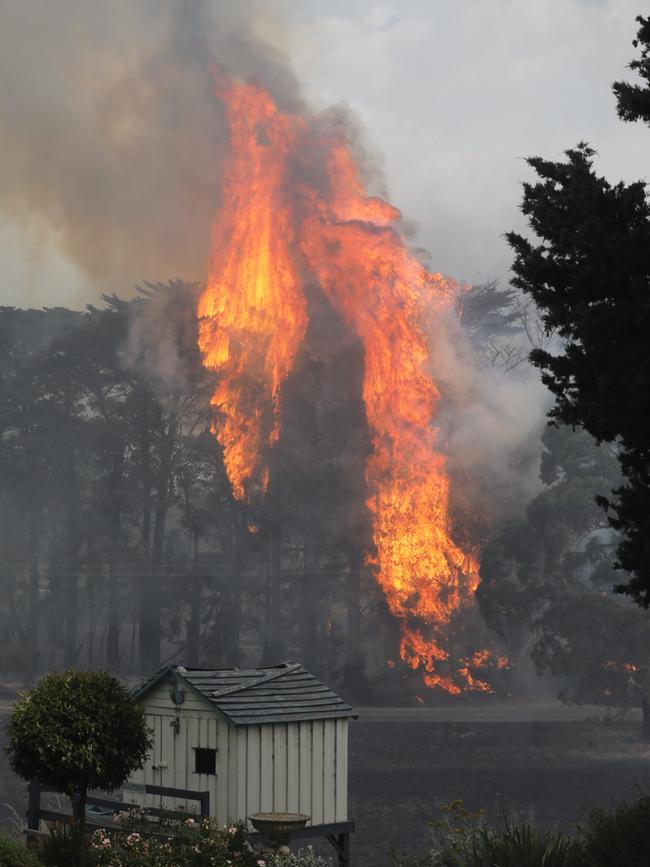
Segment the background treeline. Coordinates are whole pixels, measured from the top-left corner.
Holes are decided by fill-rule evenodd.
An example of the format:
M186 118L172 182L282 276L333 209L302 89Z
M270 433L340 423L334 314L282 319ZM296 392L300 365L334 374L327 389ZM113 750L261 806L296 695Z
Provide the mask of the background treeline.
M232 499L218 444L210 431L210 397L215 383L199 362L194 314L197 287L179 283L145 288L133 302L107 296L99 309L0 310L0 521L0 670L32 679L37 672L68 665L101 665L122 673L151 671L170 658L181 658L191 665L272 662L297 653L313 669L360 671L361 609L367 622L382 604L363 567L362 549L369 541L363 501L363 465L368 445L360 400L360 355L356 343L333 340L326 307L314 316L307 347L287 388L283 439L272 455L270 494L261 505L248 507ZM381 631L367 629L364 650L384 655Z
M0 674L32 680L38 673L70 665L102 667L127 675L149 673L170 659L192 665L258 665L294 657L359 700L388 701L422 691L419 678L395 664L398 629L389 617L364 556L371 548L363 470L370 446L361 397L362 355L358 342L342 328L316 289L310 290L310 329L284 393L282 438L270 455L270 491L261 503L245 505L233 500L217 442L210 431L213 376L202 368L196 344L195 301L199 287L175 282L142 288L134 301L104 296L102 305L84 310L0 310ZM628 701L635 686L642 690L648 644L645 612L611 591L613 534L592 498L615 487L619 479L616 452L566 428L546 428L542 424L511 457L510 472L518 472L517 462L541 462L534 495L526 502L503 502L495 467L473 473L464 490L464 468L452 468L459 500L472 496L471 521L484 549L479 607L464 624L474 648L496 641L513 663L497 686L510 691L522 688L534 665L557 675L568 699ZM475 287L463 300L462 327L466 361L485 382L513 383L534 374L526 359L531 347L546 339L532 308L511 291L491 284Z

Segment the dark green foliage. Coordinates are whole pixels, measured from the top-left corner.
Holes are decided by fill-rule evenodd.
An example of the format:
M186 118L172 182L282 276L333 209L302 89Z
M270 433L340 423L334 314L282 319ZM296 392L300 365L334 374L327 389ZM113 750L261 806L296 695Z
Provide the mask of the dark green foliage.
M34 780L77 798L74 811L78 826L79 864L85 865L85 835L86 801L88 789L113 790L122 784L134 770L142 767L152 742L141 707L117 679L104 672L78 672L69 670L62 674L52 673L46 676L15 705L8 727L9 744L6 751L13 771L26 780Z
M537 157L527 160L540 179L537 184L525 184L522 209L540 243L534 243L512 232L507 237L515 253L513 284L531 297L540 308L545 329L556 332L563 343L563 351L555 355L544 349L535 349L530 356L556 400L550 419L587 429L598 441L620 442L619 457L625 483L616 490L611 523L622 535L617 553L619 567L633 575L629 583L621 588L643 605L650 604L650 560L647 541L650 536L650 347L647 336L650 319L650 212L644 183L611 185L593 171L593 150L583 143L566 152L567 161L550 162Z
M593 171L594 150L584 143L566 152L566 161L551 162L534 156L527 161L540 178L536 184L524 184L523 210L537 239L533 242L513 232L506 236L515 253L513 285L529 295L539 307L547 332L556 332L563 341L562 351L555 354L536 348L530 355L556 400L550 419L586 429L599 441L617 443L623 479L612 500L600 495L598 503L610 512L611 525L620 533L616 566L630 574L630 580L616 589L631 595L643 607L650 605L650 342L647 335L650 324L650 207L644 182L611 184ZM640 25L634 45L641 48L641 56L629 65L643 80L641 85L618 82L613 86L621 119L650 121L650 18L637 18Z
M24 843L1 834L0 836L0 867L41 867L41 862L33 851L27 849Z
M586 863L591 867L650 867L650 796L644 795L632 804L622 802L615 804L612 810L594 809L588 812L586 827L582 829L585 837L585 847Z
M645 82L645 86L633 85L623 82L617 82L612 86L617 99L617 109L619 117L625 121L633 121L642 120L650 124L650 18L638 16L636 20L641 25L633 44L635 48L641 46L641 56L629 64L630 69L638 73Z
M103 672L77 672L70 670L62 674L53 673L46 676L16 704L8 726L9 744L7 752L13 770L24 779L33 779L70 795L87 788L111 791L120 786L131 773L142 766L151 744L142 709L117 679Z
M530 653L539 673L547 671L562 680L561 697L569 702L626 705L641 698L646 728L650 733L650 668L650 632L647 612L611 591L615 575L610 564L617 537L607 526L607 518L595 502L596 495L615 486L620 476L615 450L596 443L584 430L549 427L544 431L541 473L545 488L529 503L524 517L494 528L493 537L483 550L481 566L482 581L476 596L485 619L506 641L508 657L515 659L524 652Z
M80 831L76 825L65 825L57 823L49 828L49 835L39 841L37 849L41 863L46 867L77 867L79 860L79 853L81 846ZM86 867L95 867L96 861L92 849L88 849L85 853L85 861Z

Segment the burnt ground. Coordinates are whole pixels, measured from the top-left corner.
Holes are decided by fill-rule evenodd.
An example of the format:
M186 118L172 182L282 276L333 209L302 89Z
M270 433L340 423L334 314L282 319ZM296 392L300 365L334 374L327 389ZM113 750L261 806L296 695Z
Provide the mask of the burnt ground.
M403 720L397 710L389 721L365 716L350 727L350 814L358 826L353 845L353 867L379 867L385 863L385 855L392 847L412 852L424 850L429 842L428 821L437 818L439 806L460 797L470 809L486 808L494 822L499 822L500 801L519 816L529 817L542 825L569 830L580 820L584 804L607 805L612 798L633 798L635 785L650 787L650 744L639 740L639 721L616 720L541 721L526 719L515 721L419 721L408 713ZM10 773L4 752L0 748L0 826L11 827L12 808L24 815L26 787Z

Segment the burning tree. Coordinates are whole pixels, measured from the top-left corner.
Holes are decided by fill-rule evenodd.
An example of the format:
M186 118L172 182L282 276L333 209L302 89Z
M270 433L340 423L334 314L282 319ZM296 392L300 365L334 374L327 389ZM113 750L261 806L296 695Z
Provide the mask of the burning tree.
M223 449L225 466L236 499L257 504L269 488L269 453L280 437L281 390L293 366L309 322L303 283L312 276L343 323L361 339L364 357L363 398L371 443L366 472L376 572L389 609L401 624L401 656L410 667L422 670L426 684L455 694L466 688L488 690L488 685L470 672L486 665L485 654L458 662L451 658L446 631L455 614L471 605L479 579L476 551L462 550L451 540L447 461L434 420L441 394L426 367L430 357L423 321L432 316L439 325L452 315L461 287L453 281L429 272L408 248L399 227L400 213L393 206L365 192L344 128L336 119L282 113L266 90L249 83L236 83L218 72L215 90L225 104L230 133L230 150L225 167L223 201L214 226L214 243L207 286L199 301L199 341L205 366L216 373L213 431Z

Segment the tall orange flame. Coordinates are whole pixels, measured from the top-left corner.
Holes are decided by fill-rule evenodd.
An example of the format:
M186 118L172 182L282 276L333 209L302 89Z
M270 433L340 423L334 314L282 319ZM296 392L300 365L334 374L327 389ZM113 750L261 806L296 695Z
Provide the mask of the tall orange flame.
M262 457L264 443L273 444L280 432L280 387L288 374L307 325L306 305L291 251L296 229L286 185L286 167L301 125L299 119L280 114L268 93L250 85L231 86L225 78L219 81L216 89L225 102L230 132L230 156L224 172L223 201L213 231L215 242L207 286L199 301L199 343L205 366L220 373L212 402L220 414L214 430L223 449L226 468L236 498L245 500L257 490L266 491L269 476Z
M401 657L414 669L423 669L426 684L456 694L462 689L490 689L471 674L472 658L452 664L444 632L455 612L472 603L478 579L476 558L460 550L451 539L448 513L449 481L434 419L440 394L424 367L430 356L421 323L425 311L449 312L461 287L453 281L429 272L409 250L399 229L400 212L384 200L366 195L350 149L341 132L323 131L306 117L280 113L268 93L259 87L219 79L218 92L225 104L230 128L230 156L225 167L224 197L214 228L214 246L207 285L199 304L200 330L199 341L205 365L220 374L212 401L215 411L214 431L224 450L225 466L236 497L243 500L265 490L268 476L264 454L279 434L280 389L291 369L308 320L300 278L302 271L316 277L323 291L343 321L359 335L364 347L363 397L374 449L367 464L368 506L372 515L377 575L391 612L402 624Z

